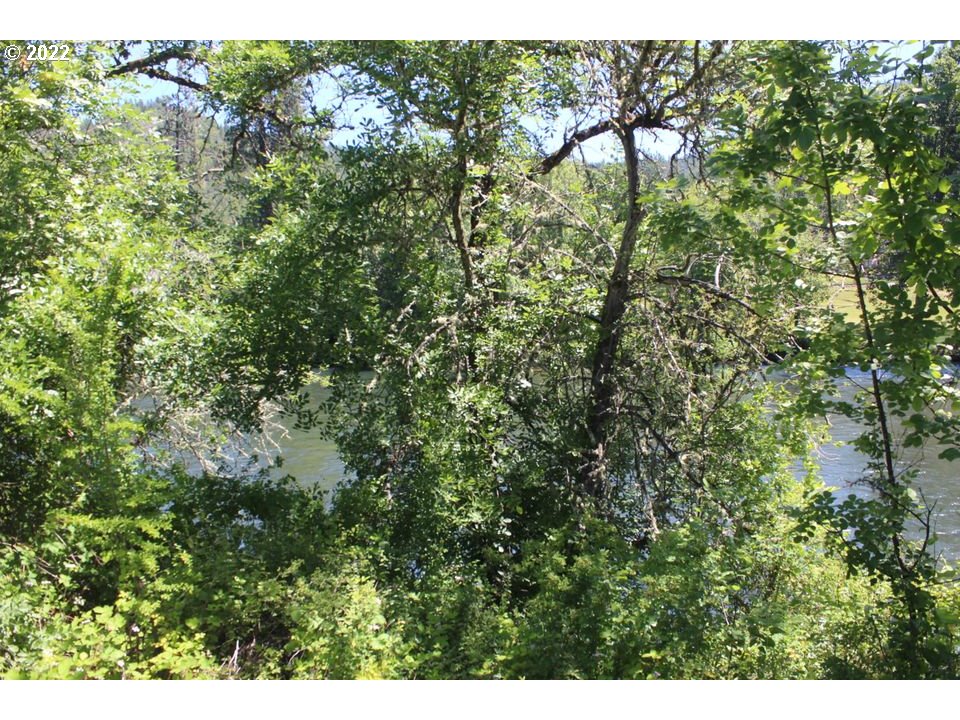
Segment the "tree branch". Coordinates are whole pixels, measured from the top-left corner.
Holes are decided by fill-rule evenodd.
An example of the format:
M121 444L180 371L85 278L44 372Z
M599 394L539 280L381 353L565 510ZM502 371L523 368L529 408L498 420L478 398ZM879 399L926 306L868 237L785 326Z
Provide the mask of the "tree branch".
M542 159L538 167L527 175L531 179L538 175L543 175L548 173L561 163L565 159L582 143L592 138L610 131L614 129L615 125L612 119L606 119L588 128L579 131L570 136L557 151Z
M187 44L179 47L172 47L154 54L116 66L106 73L108 78L130 73L143 72L148 69L155 69L154 66L164 64L170 60L195 60L196 56Z
M180 86L188 88L196 91L203 92L207 90L207 86L190 79L174 75L160 68L147 68L139 71L142 74L155 79L172 82Z

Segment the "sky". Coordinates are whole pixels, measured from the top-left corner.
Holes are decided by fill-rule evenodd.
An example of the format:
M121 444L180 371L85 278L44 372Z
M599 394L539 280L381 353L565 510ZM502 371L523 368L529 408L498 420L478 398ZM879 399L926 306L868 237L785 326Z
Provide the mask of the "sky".
M338 119L338 128L328 138L334 146L345 146L357 140L360 136L362 123L367 120L379 125L389 121L386 113L372 102L354 99L343 105L344 112ZM174 82L140 76L122 81L132 89L124 95L132 101L148 102L175 95L179 88ZM573 129L574 121L572 113L563 111L554 122L547 123L536 117L528 116L521 123L532 132L548 134L549 138L545 143L545 150L549 152L552 147L558 147ZM585 141L580 147L583 160L589 163L598 163L617 159L621 150L619 144L609 133ZM670 132L658 131L642 133L640 144L642 150L653 157L668 157L678 149L680 144L679 137ZM336 96L332 81L320 81L314 96L318 108L331 105ZM172 60L167 69L171 72L176 71ZM217 118L222 122L225 118L221 116Z
M329 140L335 146L344 146L358 140L362 123L367 120L379 125L388 121L386 113L371 101L351 100L343 106L345 112L338 120L338 129L331 134ZM564 111L553 123L546 123L535 117L528 117L523 120L524 127L534 132L546 132L553 137L545 143L545 149L560 145L573 126L573 115ZM680 139L675 133L658 131L641 133L639 143L641 150L653 157L669 158L680 147ZM590 163L597 163L616 160L620 152L619 143L609 134L603 134L581 144L582 159ZM136 91L130 94L131 99L149 101L175 94L178 88L174 83L140 76L136 80ZM317 90L314 95L318 107L329 106L336 96L334 82L320 78L317 83ZM905 58L911 56L924 46L921 40L895 45L880 43L882 49L891 51L894 56ZM171 62L168 68L171 72L176 69Z

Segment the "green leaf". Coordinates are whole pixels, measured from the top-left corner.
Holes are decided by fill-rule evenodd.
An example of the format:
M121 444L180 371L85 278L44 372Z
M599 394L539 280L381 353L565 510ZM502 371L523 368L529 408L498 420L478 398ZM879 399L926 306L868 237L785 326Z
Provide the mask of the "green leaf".
M947 448L939 453L938 457L949 461L953 461L960 458L960 449L956 448Z
M808 126L800 127L800 129L797 134L797 142L801 150L806 151L811 147L816 138L816 134L814 130Z

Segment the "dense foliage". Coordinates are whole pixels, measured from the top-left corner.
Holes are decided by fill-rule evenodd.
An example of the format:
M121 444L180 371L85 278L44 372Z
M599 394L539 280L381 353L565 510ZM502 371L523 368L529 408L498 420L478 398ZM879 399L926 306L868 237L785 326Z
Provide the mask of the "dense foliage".
M69 61L0 67L0 673L30 678L935 678L960 672L960 602L952 569L936 556L931 513L899 451L928 444L948 460L960 456L951 361L960 333L956 48L810 43L643 42L124 42L76 45ZM284 475L270 437L279 415L335 442L350 475L330 494ZM824 413L847 415L865 428L856 445L870 461L857 493L846 498L823 486L809 452ZM176 97L139 106L126 101L136 75L174 84ZM849 364L868 372L871 383L851 401L836 393ZM302 391L320 371L331 397L318 412ZM837 312L828 299L841 287L853 288L854 310ZM594 137L617 155L602 162L584 155ZM652 155L653 138L669 139L672 156ZM894 416L908 433L893 437Z

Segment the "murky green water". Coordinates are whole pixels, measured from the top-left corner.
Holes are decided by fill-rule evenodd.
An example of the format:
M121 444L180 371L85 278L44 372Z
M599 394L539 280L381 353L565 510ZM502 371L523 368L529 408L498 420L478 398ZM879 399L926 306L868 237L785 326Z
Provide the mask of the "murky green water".
M933 517L938 538L934 549L951 562L960 559L960 461L952 463L938 457L941 447L932 445L925 448L906 448L899 469L911 467L917 471L916 488L934 508ZM317 430L296 430L291 420L287 422L287 436L278 438L284 460L280 473L292 475L305 485L317 485L327 491L348 478L334 443L323 439ZM847 418L832 416L829 420L833 442L822 446L815 455L825 483L836 488L838 497L845 497L850 493L863 494L866 490L855 485L865 472L866 458L848 444L862 432L862 427ZM848 372L848 382L843 385L842 392L846 399L851 399L857 383L864 386L869 380L869 375L853 369ZM329 390L319 385L307 386L314 408L329 397ZM903 433L893 417L895 437Z
M275 470L273 474L294 476L303 486L317 486L325 491L333 490L337 484L348 479L348 474L339 456L336 444L331 440L324 439L318 428L303 430L295 428L293 418L281 418L280 422L286 434L273 438L281 448L282 466ZM316 382L303 388L309 395L311 409L317 410L330 396L330 389Z

